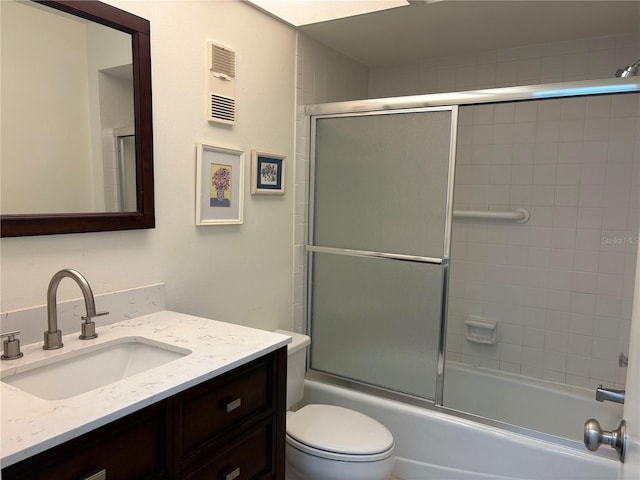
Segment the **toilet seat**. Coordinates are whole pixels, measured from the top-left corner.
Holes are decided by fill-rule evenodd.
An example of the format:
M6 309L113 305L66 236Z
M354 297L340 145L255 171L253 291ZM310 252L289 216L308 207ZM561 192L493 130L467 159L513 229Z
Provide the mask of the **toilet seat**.
M306 454L329 460L334 460L342 462L351 462L355 463L362 462L374 462L383 460L393 455L393 448L377 454L366 455L358 454L342 454L311 447L295 440L292 436L286 435L286 441L288 445Z
M287 441L291 446L311 455L333 460L357 462L368 462L382 460L393 454L394 441L391 432L382 424L367 416L349 409L331 405L308 405L287 417Z

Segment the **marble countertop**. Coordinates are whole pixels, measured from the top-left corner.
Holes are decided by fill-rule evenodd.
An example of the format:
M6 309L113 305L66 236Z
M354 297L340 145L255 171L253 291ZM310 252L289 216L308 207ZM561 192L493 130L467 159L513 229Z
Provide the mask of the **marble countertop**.
M44 400L0 381L1 423L0 463L3 468L41 452L219 375L288 344L291 337L275 333L169 311L162 311L97 328L98 338L91 340L79 340L77 332L63 337L64 348L51 351L42 350L42 342L22 347L24 355L21 359L0 362L1 377L26 369L33 362L48 361L77 350L127 337L144 337L180 348L191 350L191 354L108 385L63 400Z

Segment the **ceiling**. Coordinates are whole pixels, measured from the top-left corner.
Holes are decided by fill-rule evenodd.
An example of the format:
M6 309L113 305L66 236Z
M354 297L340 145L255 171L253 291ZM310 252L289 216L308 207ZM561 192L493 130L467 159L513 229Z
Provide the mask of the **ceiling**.
M259 9L271 14L294 26L298 26L368 13L408 5L409 0L244 0Z
M299 27L301 31L366 66L373 67L391 66L434 57L449 56L589 37L603 36L631 32L640 33L640 0L617 1L613 0L591 1L524 1L446 0L435 3L415 2L403 7Z

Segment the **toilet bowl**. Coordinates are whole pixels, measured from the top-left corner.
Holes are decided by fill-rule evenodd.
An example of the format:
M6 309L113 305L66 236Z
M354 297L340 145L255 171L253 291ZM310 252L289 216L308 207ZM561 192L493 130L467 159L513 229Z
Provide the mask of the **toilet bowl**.
M395 444L391 432L378 421L359 412L338 406L312 404L304 406L295 412L288 410L286 422L286 480L386 480L393 470ZM306 349L310 342L309 336L278 330L276 332L294 337L288 349L287 410L302 400L306 357Z
M394 458L394 438L387 428L375 420L358 412L337 406L309 404L287 417L286 453L287 457L286 480L386 480L392 471Z

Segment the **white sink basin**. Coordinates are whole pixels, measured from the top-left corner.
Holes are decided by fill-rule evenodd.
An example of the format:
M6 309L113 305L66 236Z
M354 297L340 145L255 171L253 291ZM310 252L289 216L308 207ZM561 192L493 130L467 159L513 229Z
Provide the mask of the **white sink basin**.
M35 362L4 373L1 381L45 400L58 400L72 397L151 369L188 355L192 351L141 337L125 337L117 340Z

